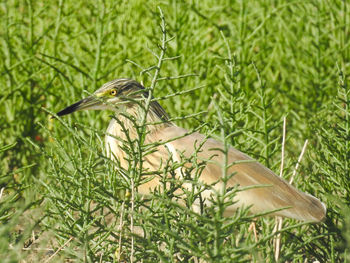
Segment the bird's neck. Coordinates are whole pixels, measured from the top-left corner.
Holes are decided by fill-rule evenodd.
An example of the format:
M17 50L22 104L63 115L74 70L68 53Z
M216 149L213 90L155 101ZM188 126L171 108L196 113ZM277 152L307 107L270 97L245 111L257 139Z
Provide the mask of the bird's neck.
M117 156L121 153L121 147L125 141L139 139L142 125L146 129L142 131L146 133L146 143L152 142L151 138L153 133L162 129L174 125L168 121L168 117L163 108L158 104L151 104L148 112L143 121L141 116L144 115L144 111L137 105L129 107L122 109L116 112L114 117L111 121L108 127L106 136L105 140L106 144L107 153L110 157Z
M130 138L134 139L138 136L137 134L137 130L141 130L142 125L145 129L146 133L152 133L152 132L163 128L172 125L171 122L168 122L168 117L163 108L162 109L158 103L155 105L151 104L146 115L144 111L139 105L135 105L122 110L122 112L117 112L115 117L115 121L119 124L119 129L121 129L121 132L124 133L124 129L129 132Z

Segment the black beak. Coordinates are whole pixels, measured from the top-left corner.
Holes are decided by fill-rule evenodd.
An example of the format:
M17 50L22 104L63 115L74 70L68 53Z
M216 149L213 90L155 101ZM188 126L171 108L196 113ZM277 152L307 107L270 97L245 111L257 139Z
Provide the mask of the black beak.
M62 110L57 113L57 116L62 116L70 114L77 111L92 108L97 105L101 104L101 101L97 99L97 98L93 96L90 96L77 102L69 106ZM56 117L51 117L54 118Z
M57 116L62 116L67 115L76 111L80 109L82 107L79 107L83 104L84 100L85 99L81 100L69 106L62 110L57 113Z

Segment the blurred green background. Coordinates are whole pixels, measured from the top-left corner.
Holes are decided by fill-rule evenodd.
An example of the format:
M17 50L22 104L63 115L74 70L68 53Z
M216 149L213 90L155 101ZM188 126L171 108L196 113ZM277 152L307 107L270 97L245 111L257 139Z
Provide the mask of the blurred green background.
M112 114L107 112L92 112L78 113L65 119L66 123L49 120L50 115L77 101L112 79L123 77L135 79L149 87L155 69L149 68L156 65L162 33L159 26L161 22L158 6L163 11L169 37L174 37L167 45L166 57L173 58L163 62L159 77L165 79L157 83L154 95L160 97L197 87L201 89L160 101L171 117L181 117L176 121L179 126L192 129L204 123L203 133L210 131L219 132L217 115L213 102L224 114L224 131L238 133L229 143L255 157L278 173L281 160L282 117L287 117L287 134L285 179L290 177L305 140L309 140L307 151L294 184L299 188L317 196L329 207L326 221L322 224L296 227L283 237L280 261L310 262L314 260L333 262L349 260L349 218L344 216L350 208L350 94L348 85L350 68L350 4L346 1L140 1L53 1L24 1L6 0L0 2L0 180L1 194L0 205L0 254L9 262L30 261L34 250L30 245L36 240L47 236L49 247L56 250L74 234L60 228L66 219L57 219L48 212L53 207L52 188L57 190L56 199L63 190L53 171L64 170L68 162L60 151L71 154L73 159L84 167L89 157L96 161L89 164L92 170L101 169L98 156L91 153L72 133L76 133L93 145L99 155L103 150L102 135ZM274 260L272 228L273 220L264 219L259 226L261 242L255 246L257 252L247 249L237 261ZM85 243L74 243L65 257L88 262L95 261L90 248ZM145 262L164 261L148 251L143 252ZM81 257L71 252L78 247L84 247L90 256ZM211 262L230 262L229 257L220 256L210 258ZM193 118L185 117L198 112L205 112ZM287 226L293 226L298 222L287 221ZM188 256L183 262L195 260ZM52 255L43 253L42 258ZM100 131L97 136L92 130ZM249 224L241 231L246 231Z

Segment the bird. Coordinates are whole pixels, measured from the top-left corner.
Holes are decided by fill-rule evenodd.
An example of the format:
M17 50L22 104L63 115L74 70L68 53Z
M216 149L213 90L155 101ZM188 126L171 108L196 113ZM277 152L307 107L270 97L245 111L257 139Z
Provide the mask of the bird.
M128 157L124 146L125 140L136 140L138 135L136 125L144 120L146 124L146 129L145 143L157 143L156 149L143 156L143 168L153 171L162 170L169 159L185 167L190 167L191 163L181 161L196 156L196 162L205 161L204 167L201 171L198 179L202 184L211 186L201 193L205 200L209 200L215 192L221 191L223 187L240 189L234 196L231 205L225 208L225 216L233 215L238 207L249 207L250 214L262 214L271 211L269 215L289 218L312 223L322 222L326 216L326 205L315 197L299 190L287 182L268 168L244 153L231 146L224 152L225 145L221 142L197 132L191 132L174 124L162 106L150 95L148 90L137 81L126 78L119 78L106 83L89 96L59 111L56 115L60 117L80 110L111 110L114 115L108 126L105 137L105 146L108 157L119 163L122 168L127 170L129 163ZM149 180L143 180L137 188L137 192L142 195L149 195L161 182L159 176L149 176ZM228 179L223 183L223 166L226 162ZM183 176L180 167L176 169L178 178ZM147 113L143 114L145 107L149 107ZM189 184L183 186L190 188Z

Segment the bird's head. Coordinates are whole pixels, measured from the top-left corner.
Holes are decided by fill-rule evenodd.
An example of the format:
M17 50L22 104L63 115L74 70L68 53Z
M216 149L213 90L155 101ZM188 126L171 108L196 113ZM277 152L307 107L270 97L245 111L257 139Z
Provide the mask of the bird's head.
M134 106L141 101L148 97L148 93L145 89L141 84L134 80L128 79L116 79L105 84L91 95L69 106L62 110L57 113L58 116L63 116L72 113L76 111L85 110L110 110L117 111L122 107L126 108ZM151 101L151 109L157 114L159 118L167 121L168 117L164 110L156 101Z
M118 108L118 104L127 104L135 100L142 98L145 94L143 86L136 81L129 79L116 79L105 84L91 95L69 106L56 114L59 116L63 116L80 110L102 110L106 109L111 110L115 110Z

